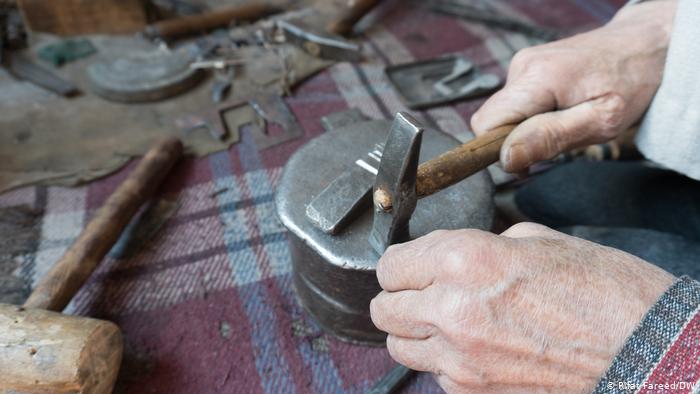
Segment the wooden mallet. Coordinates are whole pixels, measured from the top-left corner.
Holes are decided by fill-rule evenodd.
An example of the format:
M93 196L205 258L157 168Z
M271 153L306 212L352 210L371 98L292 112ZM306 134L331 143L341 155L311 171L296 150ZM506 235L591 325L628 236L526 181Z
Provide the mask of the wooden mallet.
M84 317L64 315L60 313L92 273L120 236L123 230L140 208L153 194L182 154L183 146L177 138L168 138L158 142L145 156L137 167L107 200L90 221L75 242L39 283L23 306L0 304L0 393L47 393L110 393L118 373L122 355L123 343L119 328L114 323Z

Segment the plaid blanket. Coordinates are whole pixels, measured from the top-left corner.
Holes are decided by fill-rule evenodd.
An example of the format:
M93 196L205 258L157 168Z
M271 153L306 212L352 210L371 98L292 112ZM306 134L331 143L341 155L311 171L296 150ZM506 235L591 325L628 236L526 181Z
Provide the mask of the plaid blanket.
M371 118L390 118L404 107L384 76L384 66L458 52L472 59L484 69L503 76L513 52L534 43L525 37L429 12L417 1L413 7L399 1L365 36L370 60L360 65L340 63L304 83L287 102L306 132L304 138L259 153L251 136L244 133L241 143L222 153L198 160L185 160L178 165L160 192L160 197L177 201L179 209L137 255L127 258L107 258L69 306L68 312L114 321L122 328L126 340L125 357L116 392L208 393L231 392L364 392L394 366L385 349L351 346L322 333L297 304L291 287L290 260L284 227L277 221L273 195L283 167L292 152L322 132L320 117L355 106ZM0 196L0 207L27 204L43 211L40 240L36 252L23 256L20 273L29 285L36 283L73 241L93 212L132 169L133 165L105 179L80 188L36 187L21 189ZM512 0L492 3L501 12L570 32L586 30L605 22L625 1L619 0ZM420 113L418 118L460 139L468 138L468 119L483 101L475 100ZM430 376L422 374L411 381L406 392L440 392Z

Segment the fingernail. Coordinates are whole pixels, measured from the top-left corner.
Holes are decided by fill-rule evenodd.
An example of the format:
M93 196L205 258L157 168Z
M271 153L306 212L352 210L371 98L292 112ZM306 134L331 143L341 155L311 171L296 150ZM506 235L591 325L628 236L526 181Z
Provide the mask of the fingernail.
M505 156L503 165L506 171L510 172L521 169L527 167L532 164L529 150L522 144L514 144L507 150Z

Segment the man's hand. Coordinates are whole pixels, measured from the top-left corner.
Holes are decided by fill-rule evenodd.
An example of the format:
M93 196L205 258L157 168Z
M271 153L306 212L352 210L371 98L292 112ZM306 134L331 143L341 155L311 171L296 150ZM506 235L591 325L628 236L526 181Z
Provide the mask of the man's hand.
M505 88L492 96L472 118L472 126L476 134L482 134L502 125L522 122L505 142L501 154L501 163L507 171L518 172L539 161L549 159L565 151L611 140L637 122L648 107L661 82L676 8L676 0L657 0L623 8L610 23L601 28L563 40L522 50L512 59Z
M436 374L439 384L448 392L502 393L563 392L590 392L645 313L674 281L673 276L646 262L623 252L559 233L540 225L524 223L512 227L500 236L475 230L439 231L411 242L390 247L378 263L377 276L384 291L371 302L371 315L376 326L390 334L386 342L393 359L411 368Z

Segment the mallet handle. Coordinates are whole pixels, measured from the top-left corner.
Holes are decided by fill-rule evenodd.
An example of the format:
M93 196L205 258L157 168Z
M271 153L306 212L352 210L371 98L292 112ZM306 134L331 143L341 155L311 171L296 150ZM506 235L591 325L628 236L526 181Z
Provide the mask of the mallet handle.
M348 6L340 16L336 20L332 21L328 24L327 29L330 32L344 36L348 36L351 34L355 24L367 14L376 6L380 3L381 0L347 0Z
M468 142L431 160L420 165L418 170L416 187L419 198L428 196L457 183L466 178L484 169L499 160L500 151L504 141L517 125L506 125L495 129Z
M181 141L173 136L157 142L146 154L137 167L107 200L86 226L77 239L50 271L38 284L24 305L25 308L35 308L61 312L119 238L123 230L145 201L150 198L182 154L183 148Z

